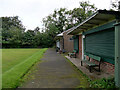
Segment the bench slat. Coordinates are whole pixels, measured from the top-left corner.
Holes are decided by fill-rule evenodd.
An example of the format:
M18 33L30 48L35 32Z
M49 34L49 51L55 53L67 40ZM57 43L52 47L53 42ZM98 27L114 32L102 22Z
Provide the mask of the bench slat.
M87 60L82 60L82 62L86 63L90 61Z
M82 60L83 63L85 63L90 66L95 66L97 65L93 62L86 60Z
M90 66L98 66L94 63L88 62L87 65Z
M98 61L102 60L101 59L101 57L90 54L89 53L89 57Z

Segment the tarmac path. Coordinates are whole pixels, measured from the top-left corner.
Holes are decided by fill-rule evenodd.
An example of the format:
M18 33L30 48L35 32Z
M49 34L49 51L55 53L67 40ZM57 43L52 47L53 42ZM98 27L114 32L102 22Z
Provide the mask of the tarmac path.
M87 80L85 80L83 76L78 72L75 69L66 59L65 57L60 54L56 53L54 48L49 48L46 52L41 60L42 60L42 62L37 64L36 69L35 67L36 71L31 74L35 78L31 78L28 80L20 87L18 88L77 88L75 87L80 86L84 88L87 87Z

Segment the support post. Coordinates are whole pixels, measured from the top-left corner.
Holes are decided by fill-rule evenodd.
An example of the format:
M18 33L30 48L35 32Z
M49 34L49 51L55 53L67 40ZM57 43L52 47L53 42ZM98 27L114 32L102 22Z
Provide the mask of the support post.
M115 25L115 82L116 86L120 88L120 21L118 24L118 21Z
M86 59L84 57L84 47L85 49L84 45L85 45L84 41L85 37L84 33L82 33L82 59Z
M82 60L84 59L84 41L83 40L84 40L83 36L84 38L84 35L82 35Z
M2 89L2 18L0 18L0 90Z

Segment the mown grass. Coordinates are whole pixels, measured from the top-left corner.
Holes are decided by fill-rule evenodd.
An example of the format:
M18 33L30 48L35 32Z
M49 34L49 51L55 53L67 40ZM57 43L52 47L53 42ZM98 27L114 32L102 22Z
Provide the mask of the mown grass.
M3 49L2 52L2 72L3 70L2 77L2 88L16 88L20 83L21 78L29 69L32 65L38 61L40 61L40 58L42 58L43 54L47 49L46 48L44 49Z

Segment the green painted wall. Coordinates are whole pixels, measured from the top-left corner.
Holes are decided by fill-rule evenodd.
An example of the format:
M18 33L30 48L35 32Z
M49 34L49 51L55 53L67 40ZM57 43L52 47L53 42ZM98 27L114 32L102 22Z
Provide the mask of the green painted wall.
M79 36L74 36L74 49L79 51Z
M114 28L110 28L110 29L103 30L98 32L95 32L91 34L87 34L85 38L85 51L87 55L89 53L100 56L101 58L102 56L102 60L110 63L114 64L115 50L114 46L115 48L115 33Z

